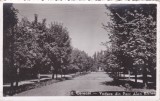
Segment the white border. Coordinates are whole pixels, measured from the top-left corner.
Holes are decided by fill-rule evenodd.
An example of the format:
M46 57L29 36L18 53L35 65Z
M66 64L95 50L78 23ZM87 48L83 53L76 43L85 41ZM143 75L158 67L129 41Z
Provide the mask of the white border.
M24 0L26 1L22 0L0 0L0 2L7 3L39 3L43 4L41 3L46 4L114 4L112 3L117 4L148 4L152 3L157 4L159 0L155 1L156 0L149 0L151 1L147 0L149 1L145 0L140 0L136 1L132 0L134 1L130 0L131 1L127 0L120 0L122 1L114 0L100 0L102 1L93 0L87 1L89 0L68 0L70 1L66 0L61 0L63 1L59 0L55 1L57 0L43 0L45 1L39 0Z
M160 26L160 2L156 1L135 1L129 1L123 0L119 1L115 0L110 1L100 0L102 1L89 0L91 1L83 0L69 0L71 1L64 0L60 1L50 0L49 1L45 0L44 1L40 0L25 0L27 1L19 0L5 0L7 1L0 0L0 16L1 14L0 23L0 45L0 101L37 101L58 101L96 101L126 101L130 100L135 101L160 101L160 87L159 89L160 83L160 68L159 70L160 64ZM25 97L14 97L16 96L10 97L3 97L3 76L3 56L2 52L3 52L3 15L3 3L34 3L56 4L114 4L112 3L117 4L157 4L157 87L156 96L88 96L90 97L82 96L39 96L31 97L33 96Z

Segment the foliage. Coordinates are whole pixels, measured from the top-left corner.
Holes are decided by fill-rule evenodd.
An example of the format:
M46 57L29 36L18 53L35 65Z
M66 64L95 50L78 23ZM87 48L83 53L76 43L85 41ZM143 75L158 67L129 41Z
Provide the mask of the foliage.
M71 63L70 63L72 68L76 69L75 70L80 72L87 71L91 70L91 68L93 64L93 59L89 56L83 51L81 51L77 49L73 49L71 56Z
M3 4L3 8L4 6L3 11L3 34L4 32L3 37L3 65L6 67L3 69L4 73L4 81L8 80L6 79L13 80L15 75L12 75L14 71L12 70L15 69L14 66L13 51L14 50L13 45L14 41L13 37L15 33L15 27L18 21L17 14L18 10L15 9L12 4L8 3L7 4Z
M89 71L92 66L92 58L90 57L83 51L76 49L72 51L71 40L69 36L69 32L68 32L67 28L63 27L63 24L57 23L52 23L48 26L47 27L46 20L47 19L43 19L40 23L40 21L38 21L38 15L36 14L33 16L35 17L34 21L30 21L26 18L25 17L20 20L16 25L17 26L11 26L9 27L14 28L14 32L11 32L12 36L13 37L6 37L4 34L5 38L5 47L4 49L8 50L12 49L12 54L11 58L7 58L7 55L9 54L4 55L5 59L9 61L14 60L11 65L12 65L16 68L20 68L20 76L26 76L26 74L21 74L26 72L22 71L24 70L28 70L30 71L30 75L36 75L45 71L52 72L53 74L64 73L64 71L71 72L78 72ZM6 47L6 43L8 39L15 40L13 41L7 46L9 47ZM5 27L6 31L10 31L10 29L6 29L7 27L6 25ZM17 74L17 71L13 72L10 74ZM14 19L17 20L17 18ZM14 14L9 14L12 15ZM6 70L5 73L7 72Z
M70 44L70 38L68 34L68 32L66 28L63 28L63 25L54 23L55 24L51 24L51 27L47 30L49 31L45 34L44 41L44 45L45 51L47 55L51 61L51 65L55 68L56 71L58 71L58 69L62 69L68 66L68 64L70 61L70 55L72 51L72 48Z
M145 70L145 73L150 72L152 76L155 74L156 66L156 5L145 5L141 4L143 5L114 5L106 6L106 7L110 12L107 14L112 18L110 22L107 23L107 25L103 25L106 30L109 30L110 33L108 34L110 38L110 40L109 45L111 49L110 51L113 55L111 60L113 60L113 57L115 57L114 64L118 66L119 68L124 67L124 68L132 71L135 69L139 71L141 70L143 73ZM108 46L108 43L104 44Z

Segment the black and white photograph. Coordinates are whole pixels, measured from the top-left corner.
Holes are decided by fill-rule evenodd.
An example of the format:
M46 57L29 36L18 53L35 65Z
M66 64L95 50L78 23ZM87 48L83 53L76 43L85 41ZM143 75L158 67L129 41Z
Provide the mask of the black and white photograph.
M3 3L3 72L3 97L36 96L104 96L156 96L157 86L157 10L157 4L114 4L59 4L25 3Z

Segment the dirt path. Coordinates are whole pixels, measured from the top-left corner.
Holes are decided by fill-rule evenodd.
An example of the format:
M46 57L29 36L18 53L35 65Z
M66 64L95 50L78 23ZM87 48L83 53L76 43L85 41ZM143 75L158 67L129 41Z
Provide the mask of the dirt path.
M107 81L108 83L108 81L112 81L112 77L111 79L105 72L94 72L83 76L77 77L73 79L64 81L57 83L56 83L38 88L26 91L16 95L17 96L65 96L70 95L70 91L72 90L81 91L111 91L109 90L114 91L123 91L124 89L123 87L113 86L111 86L107 85L107 87L104 83Z

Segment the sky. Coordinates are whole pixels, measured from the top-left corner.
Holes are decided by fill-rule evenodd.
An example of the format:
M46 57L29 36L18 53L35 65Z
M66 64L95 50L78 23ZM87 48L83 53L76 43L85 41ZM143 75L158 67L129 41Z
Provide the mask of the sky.
M107 10L105 9L105 5L101 4L76 4L14 4L13 6L17 9L19 10L18 18L20 19L24 17L27 17L29 21L33 21L34 19L34 14L38 14L38 20L41 21L45 18L47 19L47 24L49 24L52 22L54 22L63 23L64 27L66 27L67 28L69 32L69 36L71 37L71 43L74 48L78 48L80 50L85 51L88 55L93 56L94 53L105 49L107 48L100 43L105 42L108 40L107 32L106 30L102 28L102 23L106 23L109 19L105 13Z

